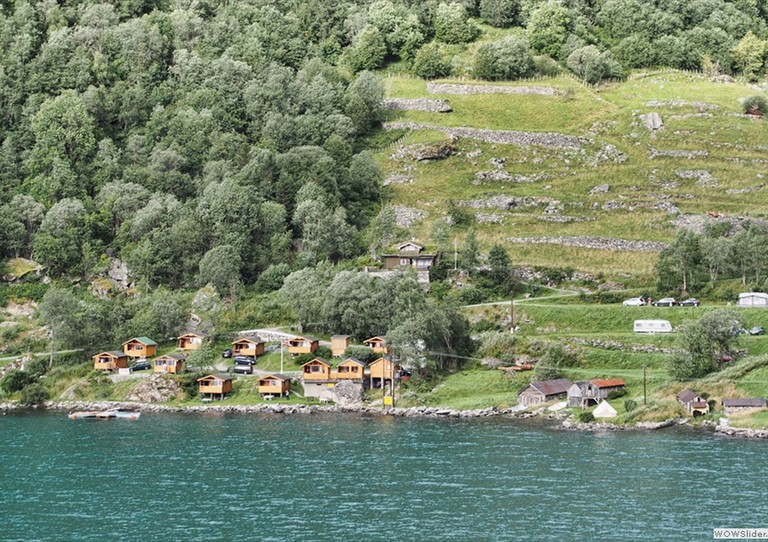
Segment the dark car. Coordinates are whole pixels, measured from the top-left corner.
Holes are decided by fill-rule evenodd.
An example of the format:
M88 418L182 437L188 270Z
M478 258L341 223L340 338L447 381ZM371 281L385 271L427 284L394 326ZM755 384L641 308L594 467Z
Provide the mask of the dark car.
M684 300L679 303L679 306L691 306L696 307L700 305L700 300L696 298L690 298L685 300Z
M748 330L749 335L764 335L765 331L764 327L760 326L756 326Z
M227 349L222 352L222 357L225 358L231 358L233 354L233 352L231 349Z
M151 366L150 362L146 360L141 360L133 364L130 368L131 371L150 370Z
M254 359L248 356L236 355L233 359L235 365L252 365L256 362L255 361Z
M233 372L237 374L253 374L254 370L252 365L244 364L239 364L234 366Z
M663 298L656 301L652 303L654 305L652 306L661 307L669 307L677 305L677 303L676 299L671 297L666 297L668 298Z

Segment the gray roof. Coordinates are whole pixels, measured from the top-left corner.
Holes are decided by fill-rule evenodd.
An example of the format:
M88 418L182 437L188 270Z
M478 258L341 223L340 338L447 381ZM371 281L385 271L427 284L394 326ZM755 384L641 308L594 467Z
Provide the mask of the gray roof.
M535 381L530 383L530 386L534 388L546 396L562 394L566 393L572 384L572 382L568 379L559 379L540 381Z
M271 373L269 374L264 376L259 379L274 378L276 378L284 381L288 381L291 380L291 377L287 375L280 373Z
M124 357L128 357L127 354L121 351L107 351L99 354L97 355L107 354L120 358Z
M224 381L228 381L233 379L231 375L218 373L220 374L212 374L206 375L197 379L197 381L198 381L212 377L214 377Z
M330 338L335 339L348 338L351 336L349 335L337 334L339 335L334 335Z
M766 398L734 398L732 399L723 399L723 407L740 407L757 408L766 406Z
M178 361L184 361L186 360L186 356L182 354L178 354L172 353L171 354L167 354L154 359L156 359L169 358Z
M689 389L685 389L677 395L678 400L685 404L689 403L693 401L699 397L699 395Z

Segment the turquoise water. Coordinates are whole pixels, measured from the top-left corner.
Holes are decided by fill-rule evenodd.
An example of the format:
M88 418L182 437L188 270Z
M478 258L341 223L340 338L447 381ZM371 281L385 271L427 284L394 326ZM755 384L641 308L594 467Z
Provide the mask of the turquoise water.
M72 421L63 413L17 413L0 416L0 541L141 541L254 540L349 541L646 540L711 540L713 527L768 527L765 466L768 462L768 443L721 438L687 431L596 434L565 432L503 420L422 420L320 415L282 417L275 415L143 415L140 420Z

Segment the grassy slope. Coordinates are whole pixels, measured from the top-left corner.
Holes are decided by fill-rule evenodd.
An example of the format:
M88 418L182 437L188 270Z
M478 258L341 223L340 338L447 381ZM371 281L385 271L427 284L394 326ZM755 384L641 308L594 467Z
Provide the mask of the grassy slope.
M562 214L587 220L565 224L542 221L543 205L506 212L488 208L484 212L504 215L503 224L475 224L483 249L506 236L532 236L593 235L643 240L670 241L675 235L667 213L650 207L665 197L688 215L715 211L733 214L763 215L768 198L765 189L750 193L727 193L728 189L755 187L763 183L763 164L750 162L765 154L759 145L768 135L767 123L733 116L739 112L738 99L756 93L741 83L714 83L696 74L670 72L632 78L625 82L611 84L599 90L564 76L530 82L505 83L511 85L535 84L571 90L570 97L493 94L468 96L428 95L425 81L391 75L384 78L388 97L424 97L449 99L455 111L448 114L407 111L391 112L391 119L434 125L554 132L590 137L596 141L588 153L603 144L612 144L627 155L627 162L592 165L556 150L485 144L467 139L458 141L458 154L440 162L420 163L392 157L393 148L381 151L377 156L386 173L408 169L415 182L389 187L392 203L426 210L426 218L412 227L413 235L428 241L432 221L446 215L449 200L473 200L501 194L555 198L564 205ZM653 269L655 255L541 245L507 245L515 262L521 264L567 266L591 272L647 274ZM491 170L490 158L505 158L507 172L514 174L548 173L548 179L530 183L472 183L476 171ZM709 117L672 118L676 115L698 113L697 107L651 107L643 105L650 100L704 101L720 107ZM718 188L699 186L694 179L680 179L674 172L681 169L704 169L717 178ZM707 150L710 156L694 159L649 157L649 148L668 150ZM667 128L651 136L636 116L658 110ZM435 131L416 131L403 139L402 144L409 145L447 137ZM601 210L611 200L634 206L634 210ZM592 195L588 192L599 184L610 184L610 192ZM467 157L467 152L482 151L477 158Z

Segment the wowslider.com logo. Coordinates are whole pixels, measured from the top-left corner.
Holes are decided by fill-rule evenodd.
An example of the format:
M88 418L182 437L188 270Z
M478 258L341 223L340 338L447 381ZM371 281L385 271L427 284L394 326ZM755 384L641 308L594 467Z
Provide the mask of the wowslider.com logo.
M768 528L721 528L721 529L713 529L714 539L727 540L742 540L761 539L768 540Z

